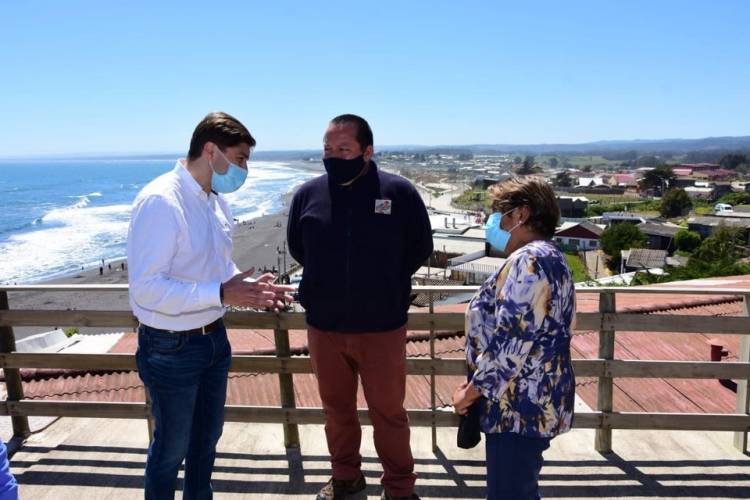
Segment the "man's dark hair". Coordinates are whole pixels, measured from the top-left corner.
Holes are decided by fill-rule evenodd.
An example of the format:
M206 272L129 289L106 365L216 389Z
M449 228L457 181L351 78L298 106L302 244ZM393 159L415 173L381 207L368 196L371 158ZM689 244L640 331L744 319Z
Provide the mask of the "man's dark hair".
M356 138L363 152L368 146L372 146L374 144L373 133L368 122L362 117L352 114L343 114L332 119L330 123L334 125L341 125L352 124L357 127L357 131Z
M235 146L241 143L247 143L251 148L256 146L256 142L246 127L238 120L229 114L222 112L212 112L207 115L196 127L193 133L188 154L188 160L195 160L201 156L204 145L208 142L214 142L222 151L228 147Z

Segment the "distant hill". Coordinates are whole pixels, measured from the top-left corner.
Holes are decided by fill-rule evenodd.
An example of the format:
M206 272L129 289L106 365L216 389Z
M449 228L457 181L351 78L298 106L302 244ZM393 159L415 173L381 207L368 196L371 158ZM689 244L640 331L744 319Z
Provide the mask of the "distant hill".
M414 145L392 146L380 146L380 151L412 151L446 153L458 153L470 151L475 154L502 154L517 153L540 154L596 154L623 151L635 151L641 154L656 153L666 153L679 154L698 151L750 151L750 136L741 136L737 137L716 137L696 139L624 140L613 140L574 144L491 144L424 146Z
M739 136L735 137L714 137L698 139L621 140L610 140L576 144L484 144L462 145L375 145L378 152L412 152L452 154L468 153L493 155L508 154L525 154L604 155L621 152L635 152L639 155L667 153L677 155L692 152L727 152L742 151L750 154L750 136ZM171 159L184 156L184 153L91 153L28 155L0 157L0 160L14 159L93 158ZM302 160L321 157L321 149L308 150L256 150L253 154L254 159L267 161Z

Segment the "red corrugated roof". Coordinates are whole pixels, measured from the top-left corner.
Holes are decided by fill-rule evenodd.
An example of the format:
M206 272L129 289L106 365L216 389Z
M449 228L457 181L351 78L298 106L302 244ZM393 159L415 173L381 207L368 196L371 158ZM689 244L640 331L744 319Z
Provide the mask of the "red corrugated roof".
M735 394L714 380L654 379L615 379L614 406L617 411L700 412L730 413L734 411ZM23 382L25 393L29 399L56 399L100 401L144 401L143 385L135 372L96 374L73 374ZM673 333L618 332L616 338L616 359L708 360L710 335ZM617 310L623 312L653 314L680 314L723 316L738 316L743 314L742 303L736 297L669 294L617 294ZM278 376L274 374L256 374L230 373L228 388L228 404L276 406L280 404ZM273 351L273 332L262 330L229 330L229 336L235 353L269 353ZM414 375L407 377L406 407L411 408L430 408L429 376ZM294 374L297 407L320 407L315 377L310 374ZM575 331L572 341L573 358L596 358L598 349L597 332ZM750 289L750 275L668 284L674 286ZM435 343L437 357L463 359L463 333L441 334ZM465 378L458 376L437 376L437 406L449 405L454 388ZM424 339L424 332L409 332L407 355L418 357L429 357L429 342ZM578 378L577 393L592 409L596 404L596 378ZM577 300L578 312L598 312L598 294L579 294ZM133 353L137 344L135 334L131 332L125 335L110 352ZM306 349L306 331L290 331L290 343L293 350L304 353ZM729 359L737 359L738 336L722 335L721 339L730 353ZM436 307L438 312L464 312L465 304L456 304ZM358 396L358 406L367 407L361 390Z

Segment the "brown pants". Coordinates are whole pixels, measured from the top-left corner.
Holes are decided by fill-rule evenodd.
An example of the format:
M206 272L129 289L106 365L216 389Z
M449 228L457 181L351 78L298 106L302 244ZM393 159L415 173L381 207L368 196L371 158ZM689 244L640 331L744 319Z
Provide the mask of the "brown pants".
M374 444L384 470L382 484L392 496L408 496L413 493L416 478L410 444L410 433L408 417L403 406L406 380L405 349L406 328L383 332L349 334L322 331L308 325L308 343L313 368L316 375L326 420L325 429L334 478L347 480L359 477L361 465L360 445L361 429L357 414L357 376L360 375L374 430Z

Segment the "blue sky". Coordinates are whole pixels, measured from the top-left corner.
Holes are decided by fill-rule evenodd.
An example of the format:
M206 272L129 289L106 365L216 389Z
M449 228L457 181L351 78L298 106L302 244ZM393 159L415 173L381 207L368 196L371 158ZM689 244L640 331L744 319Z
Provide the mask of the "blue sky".
M347 111L363 115L374 127L376 145L582 142L595 140L750 135L750 2L742 0L700 1L553 1L543 2L469 1L327 2L272 0L262 2L122 1L4 1L0 7L0 156L89 152L168 152L185 150L194 125L210 110L226 110L241 119L257 137L259 150L318 148L328 119Z

